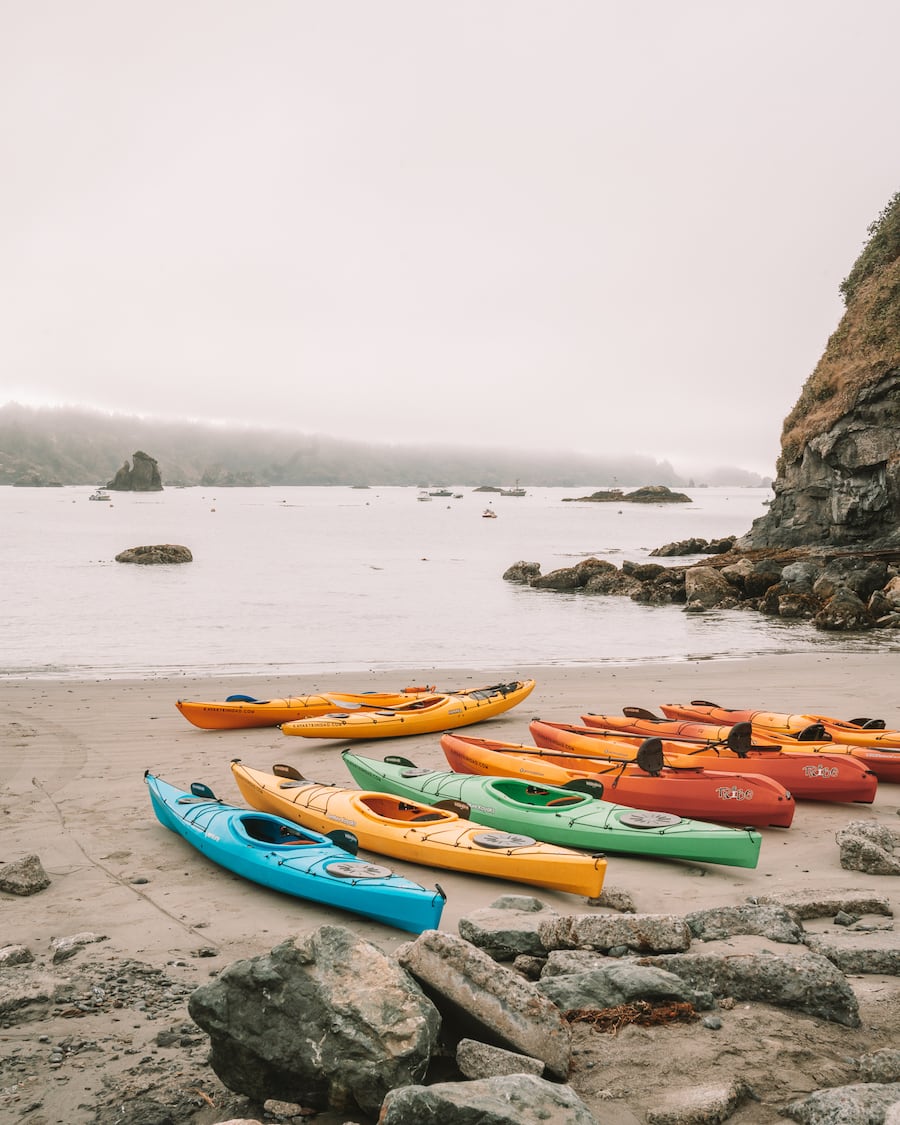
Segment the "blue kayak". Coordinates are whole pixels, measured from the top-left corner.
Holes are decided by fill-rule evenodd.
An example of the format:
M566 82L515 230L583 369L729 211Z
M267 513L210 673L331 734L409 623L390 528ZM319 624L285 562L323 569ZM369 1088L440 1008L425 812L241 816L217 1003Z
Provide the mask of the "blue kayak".
M256 883L305 900L337 907L412 933L438 928L445 900L444 892L436 886L432 891L379 865L356 859L356 838L347 831L325 836L274 815L230 806L219 800L208 786L195 782L189 792L181 791L147 771L144 775L155 814L162 825L172 830L217 864Z

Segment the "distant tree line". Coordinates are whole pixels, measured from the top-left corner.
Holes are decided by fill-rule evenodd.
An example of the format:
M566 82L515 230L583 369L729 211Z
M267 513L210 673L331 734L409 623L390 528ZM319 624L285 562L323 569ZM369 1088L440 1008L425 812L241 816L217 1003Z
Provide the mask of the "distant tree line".
M433 446L377 445L294 432L226 428L198 423L160 421L66 407L36 408L10 403L0 408L0 484L26 483L26 478L65 485L97 485L106 483L136 450L143 450L157 461L164 486L191 485L219 486L363 485L429 486L441 484L506 487L517 481L524 487L637 486L648 484L683 486L692 483L677 474L670 463L642 456L590 457L575 454ZM768 482L754 473L725 467L707 475L701 483L757 486Z

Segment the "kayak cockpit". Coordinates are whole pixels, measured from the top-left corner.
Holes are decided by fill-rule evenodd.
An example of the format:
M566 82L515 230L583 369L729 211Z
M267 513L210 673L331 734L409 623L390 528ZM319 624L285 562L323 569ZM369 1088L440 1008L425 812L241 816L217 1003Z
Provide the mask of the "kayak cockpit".
M251 815L238 817L234 826L255 842L277 847L294 847L300 845L314 845L322 843L320 839L303 833L299 828L295 828L275 818Z

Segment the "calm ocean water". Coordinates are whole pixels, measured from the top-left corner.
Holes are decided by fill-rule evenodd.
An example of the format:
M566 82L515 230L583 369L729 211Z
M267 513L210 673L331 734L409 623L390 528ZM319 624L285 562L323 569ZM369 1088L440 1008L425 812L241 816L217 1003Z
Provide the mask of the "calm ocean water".
M539 562L544 573L592 554L612 561L645 560L653 547L689 536L712 538L746 532L772 493L767 489L689 489L693 504L659 506L563 503L589 489L530 489L522 499L455 489L462 497L419 502L417 488L168 489L157 494L112 494L112 503L91 502L89 488L33 489L2 487L0 493L3 535L0 545L0 618L4 625L0 677L125 678L148 675L265 674L469 667L512 676L519 667L680 660L831 649L856 651L892 647L891 638L875 635L835 637L740 610L687 615L680 607L642 607L628 600L531 590L502 581L503 570L519 559ZM179 566L147 567L115 563L114 556L127 547L175 542L190 547L195 562ZM488 503L499 513L495 520L481 518Z

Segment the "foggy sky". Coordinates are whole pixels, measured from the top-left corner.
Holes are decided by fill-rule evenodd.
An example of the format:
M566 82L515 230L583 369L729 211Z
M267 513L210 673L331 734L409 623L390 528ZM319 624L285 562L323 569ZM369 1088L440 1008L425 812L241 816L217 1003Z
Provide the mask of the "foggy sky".
M669 459L679 469L724 463L772 474L782 425L844 311L838 288L866 241L866 230L900 185L898 146L900 7L892 0L637 1L429 0L0 0L0 402L65 403L160 417L235 422L395 444L427 442L594 453L629 451Z

